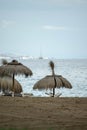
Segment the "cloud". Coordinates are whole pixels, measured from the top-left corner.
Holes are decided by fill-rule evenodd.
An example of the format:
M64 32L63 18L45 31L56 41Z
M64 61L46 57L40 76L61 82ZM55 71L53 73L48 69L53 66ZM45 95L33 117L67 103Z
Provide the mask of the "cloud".
M58 31L56 30L60 31L67 30L67 28L63 26L56 26L44 25L42 28L46 30L51 30Z
M54 26L48 25L44 25L42 28L42 29L50 31L78 31L82 29L82 28L75 27L71 27L61 26Z
M5 28L9 27L15 24L15 21L6 20L2 20L1 22L0 20L0 27Z

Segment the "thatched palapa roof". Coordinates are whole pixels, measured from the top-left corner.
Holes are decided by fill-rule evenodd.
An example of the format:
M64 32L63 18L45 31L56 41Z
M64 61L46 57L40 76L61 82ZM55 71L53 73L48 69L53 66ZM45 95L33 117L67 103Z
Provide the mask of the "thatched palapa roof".
M31 70L32 69L30 69L22 64L23 63L19 63L17 60L13 60L13 61L5 64L1 66L0 67L0 75L8 75L6 74L13 75L11 74L18 75L18 74L21 75L22 74L26 76L31 76L33 74Z
M53 89L54 87L54 77L51 75L47 75L47 76L38 81L34 84L33 89ZM55 75L56 81L56 87L58 88L63 87L68 88L72 88L72 85L71 84L67 79L60 75Z
M18 62L17 60L13 60L12 62L8 62L5 60L4 59L3 64L4 65L0 66L0 75L1 77L9 75L12 76L13 83L12 84L13 97L14 97L15 87L15 75L21 75L19 74L24 75L27 77L27 76L31 76L33 74L31 70L27 67L23 65L23 64Z
M5 77L0 77L0 91L3 91L5 94L5 92L9 92L13 90L13 80L11 76L3 76ZM15 79L14 82L14 93L21 93L22 91L22 87L20 83Z

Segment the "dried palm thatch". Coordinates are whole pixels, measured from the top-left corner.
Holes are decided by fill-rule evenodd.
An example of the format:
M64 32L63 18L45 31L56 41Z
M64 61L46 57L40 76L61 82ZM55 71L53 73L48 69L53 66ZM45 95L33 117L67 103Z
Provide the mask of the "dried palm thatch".
M54 76L55 75L54 70L54 68L55 66L53 61L51 61L50 60L49 65L52 71L52 75Z
M38 90L45 89L53 89L55 84L54 81L54 77L51 75L49 75L45 77L40 80L34 84L33 89L40 89ZM72 85L71 84L67 79L60 75L55 75L56 83L56 88L64 87L67 88L72 88Z
M14 79L15 75L25 75L27 78L27 76L31 76L33 74L31 70L27 67L20 63L16 60L12 60L14 61L7 63L9 62L6 63L5 61L5 64L1 66L0 67L0 76L11 75L13 79L13 93L14 91Z
M21 63L20 63L16 60L12 60L14 61L7 63L9 62L2 64L4 65L0 66L0 75L4 76L5 75L9 75L7 74L12 75L22 75L20 74L27 76L32 76L33 73L32 72L29 68L25 66Z
M0 77L0 91L5 92L3 93L8 92L8 94L11 90L12 91L13 84L13 80L11 76L3 76L5 77ZM20 83L15 79L14 82L14 93L21 93L22 91L22 87Z
M43 78L34 84L33 89L40 89L38 90L43 89L53 89L53 98L55 94L55 88L65 87L66 88L72 88L72 85L71 84L67 79L60 75L55 75L54 68L55 66L53 61L50 61L49 64L51 68L52 72L52 75L49 75Z

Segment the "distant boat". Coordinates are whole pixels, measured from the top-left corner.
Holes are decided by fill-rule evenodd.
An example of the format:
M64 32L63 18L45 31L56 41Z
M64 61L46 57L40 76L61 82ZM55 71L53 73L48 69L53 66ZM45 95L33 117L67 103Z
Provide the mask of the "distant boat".
M41 57L40 55L39 59L43 59L42 55Z

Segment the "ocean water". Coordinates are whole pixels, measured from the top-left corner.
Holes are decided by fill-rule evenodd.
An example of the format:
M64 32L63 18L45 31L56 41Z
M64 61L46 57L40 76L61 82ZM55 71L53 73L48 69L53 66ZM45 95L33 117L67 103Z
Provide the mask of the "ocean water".
M61 96L59 97L87 97L87 59L78 59L66 60L60 59L62 60L53 59L53 61L55 64L55 73L59 75L61 75L67 79L69 80L72 85L73 88L72 89L64 88L56 88L56 94L61 93ZM19 59L19 62L23 63L25 65L31 69L33 73L33 76L26 78L24 77L26 76L15 76L16 79L21 83L23 90L24 93L31 93L35 96L41 96L39 97L48 96L46 93L49 93L53 91L51 90L43 90L41 91L37 90L33 90L33 85L39 80L47 75L51 74L51 70L49 66L49 63L50 59L26 59L28 60Z

